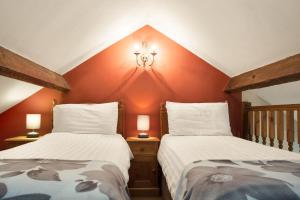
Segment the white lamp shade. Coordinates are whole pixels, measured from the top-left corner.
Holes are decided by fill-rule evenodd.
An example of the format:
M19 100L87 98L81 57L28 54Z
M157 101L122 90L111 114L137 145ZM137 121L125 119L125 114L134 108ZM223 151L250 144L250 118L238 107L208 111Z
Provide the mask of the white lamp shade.
M34 129L39 129L41 124L41 115L39 114L27 114L26 117L26 128L29 129L36 130Z
M149 124L150 118L150 116L148 115L138 115L137 118L137 130L142 131L147 131L149 130L150 122Z

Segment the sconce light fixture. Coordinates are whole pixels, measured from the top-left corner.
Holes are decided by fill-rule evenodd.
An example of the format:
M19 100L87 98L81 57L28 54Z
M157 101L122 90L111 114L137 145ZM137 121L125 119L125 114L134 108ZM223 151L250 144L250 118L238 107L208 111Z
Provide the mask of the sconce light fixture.
M135 50L134 55L135 53L136 58L136 62L138 66L146 68L147 67L151 67L153 64L155 60L155 56L157 55L156 48L155 44L150 47L152 48L148 48L148 44L146 42L142 42L142 45L136 44L134 48Z

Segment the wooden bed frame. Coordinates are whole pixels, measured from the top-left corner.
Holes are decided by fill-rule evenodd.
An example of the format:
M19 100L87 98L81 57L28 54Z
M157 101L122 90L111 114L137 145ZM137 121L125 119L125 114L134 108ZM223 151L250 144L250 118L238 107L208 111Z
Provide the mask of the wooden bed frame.
M123 104L120 100L118 103L118 118L117 129L117 133L122 135L124 138L125 134L125 107L124 102ZM53 109L55 105L59 105L55 99L53 99L52 103L53 107ZM52 116L53 118L53 115Z
M164 103L160 105L160 133L161 137L164 135L169 133L168 122L168 116L166 106L166 104Z
M251 103L247 102L243 102L242 112L243 124L243 132L242 137L251 141L254 139L258 144L260 138L262 140L262 144L266 145L268 139L270 142L270 146L274 146L274 140L278 139L279 147L281 150L285 144L284 140L285 138L288 145L288 149L291 151L293 150L294 136L297 134L298 136L298 141L295 141L300 145L300 104L273 105L261 106L251 106ZM169 133L168 124L168 116L166 107L165 103L160 105L160 132L161 136ZM162 194L164 200L172 200L164 175L162 174L161 186ZM295 131L295 121L297 124L297 133ZM275 129L277 129L277 135L275 135ZM297 115L297 122L294 117ZM286 137L284 136L284 132L286 132Z
M164 135L169 133L168 122L168 116L167 112L166 105L164 102L160 107L160 132L161 138ZM166 179L163 173L161 173L161 192L163 200L172 200L172 198L167 184Z

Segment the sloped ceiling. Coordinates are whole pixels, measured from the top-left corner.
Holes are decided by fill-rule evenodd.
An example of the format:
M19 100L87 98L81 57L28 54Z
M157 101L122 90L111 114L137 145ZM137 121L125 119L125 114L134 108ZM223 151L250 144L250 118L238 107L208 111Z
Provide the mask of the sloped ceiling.
M300 104L300 81L296 81L298 82L293 82L285 84L273 86L271 87L253 90L250 91L254 93L271 104Z
M72 1L50 0L41 1L37 0L0 0L0 45L13 51L31 60L59 73L64 73L115 42L144 25L148 24L166 35L230 76L236 75L249 70L300 52L300 0L229 0L225 1L209 0L146 0L80 0ZM39 89L39 87L0 77L0 113L9 108ZM13 87L18 97L11 91ZM288 90L294 90L287 86Z

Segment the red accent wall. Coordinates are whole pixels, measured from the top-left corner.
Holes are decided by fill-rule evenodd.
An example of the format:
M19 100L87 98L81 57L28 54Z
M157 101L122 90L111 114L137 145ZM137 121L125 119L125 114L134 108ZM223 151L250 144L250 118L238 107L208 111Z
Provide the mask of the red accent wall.
M99 53L89 59L64 75L65 78L71 87L71 91L65 94L46 88L41 90L17 105L6 111L0 115L0 145L4 145L3 139L13 136L26 134L25 121L25 115L28 113L42 113L42 126L40 132L44 134L50 131L52 126L51 113L52 99L55 98L61 103L91 103L115 101L122 100L126 106L126 136L133 136L137 134L136 127L136 114L149 114L151 117L150 134L154 136L159 135L159 105L167 100L171 101L186 102L214 102L228 100L230 107L230 111L232 130L236 136L239 136L241 129L241 93L227 94L222 91L229 79L229 77L206 62L189 51L149 26L145 26ZM133 47L135 43L140 43L145 40L149 44L155 43L158 47L158 53L152 70L146 70L136 67L135 58L133 54Z

